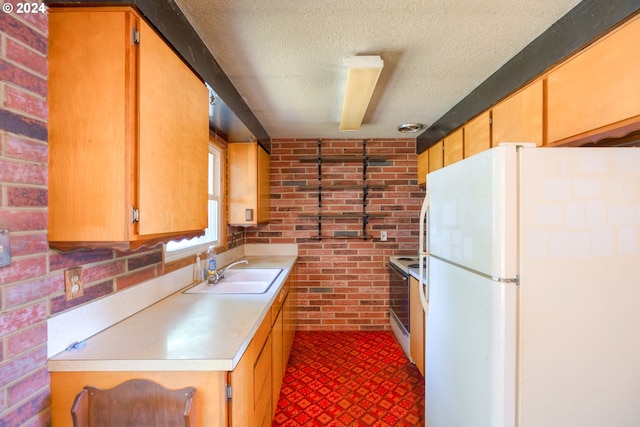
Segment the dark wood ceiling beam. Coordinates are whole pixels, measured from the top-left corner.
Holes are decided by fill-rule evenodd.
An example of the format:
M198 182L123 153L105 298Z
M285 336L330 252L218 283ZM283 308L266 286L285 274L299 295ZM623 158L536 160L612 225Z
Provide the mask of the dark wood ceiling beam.
M542 34L527 46L417 137L417 153L420 153L475 116L491 107L511 93L522 87L564 59L577 52L636 13L640 10L640 0L583 0Z

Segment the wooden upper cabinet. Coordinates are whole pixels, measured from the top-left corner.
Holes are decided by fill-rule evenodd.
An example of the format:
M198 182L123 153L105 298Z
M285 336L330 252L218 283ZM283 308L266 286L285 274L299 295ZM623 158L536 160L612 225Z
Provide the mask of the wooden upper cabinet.
M549 143L569 141L607 132L608 127L614 128L624 126L626 121L640 121L640 18L639 16L587 48L547 75L547 89L548 139Z
M444 139L444 166L451 164L463 159L464 155L464 128L459 128L446 137Z
M229 143L228 148L229 176L229 225L254 226L260 223L267 223L270 219L270 156L256 141L249 143Z
M51 7L49 11L49 68L48 91L49 113L49 183L48 236L51 247L62 249L107 247L123 250L201 234L207 225L208 92L204 84L137 13L126 7L62 8ZM139 33L139 43L133 40Z
M491 146L491 114L489 110L484 112L464 125L464 157L466 158L490 148Z
M429 147L428 150L429 153L428 158L429 165L428 172L432 172L441 168L444 166L444 154L443 156L444 151L443 147L445 141L441 140Z
M429 150L425 150L417 156L417 184L421 185L426 183L426 176L429 171Z
M543 80L539 79L518 92L493 107L492 140L491 146L496 146L500 143L505 142L533 142L538 146L544 145L543 136Z

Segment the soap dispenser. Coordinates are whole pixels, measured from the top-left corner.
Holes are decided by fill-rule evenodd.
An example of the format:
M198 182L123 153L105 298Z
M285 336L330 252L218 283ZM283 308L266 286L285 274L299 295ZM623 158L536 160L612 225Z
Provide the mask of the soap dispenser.
M195 275L194 279L196 283L201 283L204 279L205 272L200 255L200 253L197 253L196 258L195 267L194 265L195 271Z
M208 250L207 249L206 264L206 279L208 279L213 276L215 275L217 268L216 258L216 254L213 246L210 246Z

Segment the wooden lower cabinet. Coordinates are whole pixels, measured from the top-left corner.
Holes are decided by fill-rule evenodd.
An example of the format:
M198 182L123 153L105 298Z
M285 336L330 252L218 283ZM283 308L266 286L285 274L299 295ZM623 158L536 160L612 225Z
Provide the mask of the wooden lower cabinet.
M411 276L410 281L410 333L410 354L416 366L423 376L425 375L425 313L420 298L420 285L418 280Z
M227 426L227 403L225 397L226 372L222 371L126 371L122 372L92 371L85 372L51 372L51 411L53 427L72 427L71 408L76 395L88 384L100 388L112 388L125 381L136 378L152 380L167 388L176 389L191 386L196 388L195 400L196 425L200 426L223 427Z

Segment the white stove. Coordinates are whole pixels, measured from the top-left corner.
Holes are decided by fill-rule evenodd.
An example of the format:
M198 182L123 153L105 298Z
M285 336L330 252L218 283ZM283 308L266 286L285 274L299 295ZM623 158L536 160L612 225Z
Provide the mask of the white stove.
M410 307L409 298L409 283L410 269L419 267L418 260L418 256L391 256L389 259L389 302L390 324L393 333L409 359L412 360L409 347L410 343L409 335L410 325L410 318L409 311Z
M391 256L389 262L399 269L409 275L410 268L419 268L419 260L418 256L412 256L402 255L400 256Z

